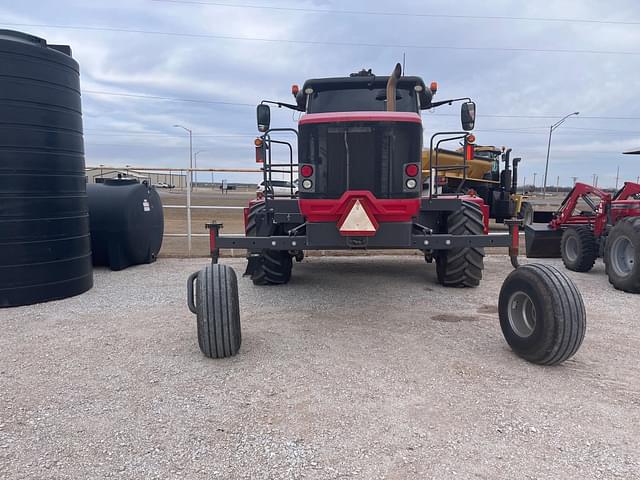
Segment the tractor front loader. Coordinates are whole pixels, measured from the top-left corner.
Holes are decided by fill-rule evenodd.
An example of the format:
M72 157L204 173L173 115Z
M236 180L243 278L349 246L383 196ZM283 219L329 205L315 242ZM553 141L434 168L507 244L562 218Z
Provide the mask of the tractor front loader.
M435 189L435 181L445 169L434 160L429 164L430 186L423 192L422 171L422 149L423 129L421 111L460 101L462 131L436 132L431 137L431 152L447 141L469 143L469 132L475 124L475 104L468 98L434 102L435 83L428 89L420 77L402 75L399 63L390 76L378 76L364 70L348 77L308 79L301 88L292 86L295 103L264 101L257 106L257 125L262 134L255 142L257 161L262 164L265 192L263 199L252 201L245 211L245 235L220 235L221 224L209 223L212 265L192 275L188 283L188 307L197 315L199 345L205 355L218 358L235 354L240 346L237 279L231 269L218 263L220 249L247 249L247 275L255 286L269 288L291 282L294 262L303 260L305 250L413 249L423 252L426 262L435 262L438 282L447 287L477 287L482 279L484 247L508 247L512 262L517 265L519 220L507 221L509 233L488 234L489 207L481 197L460 192L444 194ZM516 269L504 282L499 303L501 326L508 343L520 356L539 364L558 364L576 353L584 334L585 315L582 299L568 277L551 267L529 265ZM296 129L270 127L270 104L302 112ZM280 195L269 188L274 174L298 177L298 194ZM276 145L284 145L289 154L289 162L276 161L272 153ZM283 133L297 137L297 157L294 161L292 145L281 139ZM549 303L550 296L558 301Z
M609 282L617 289L633 293L640 293L640 184L625 181L624 187L613 195L593 186L582 183L576 183L553 216L549 224L532 224L525 228L527 258L561 258L567 269L579 272L587 272L591 270L597 258L602 257Z

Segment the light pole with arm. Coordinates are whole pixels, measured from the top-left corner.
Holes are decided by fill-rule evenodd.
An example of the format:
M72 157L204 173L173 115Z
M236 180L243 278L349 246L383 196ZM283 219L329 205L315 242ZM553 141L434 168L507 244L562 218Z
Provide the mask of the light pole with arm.
M187 184L187 242L188 256L191 256L192 245L191 230L191 188L192 178L191 178L193 166L193 153L192 130L185 127L181 125L174 125L175 128L181 128L189 133L189 174L186 176Z
M548 146L546 158L545 172L544 176L543 189L543 198L547 197L546 196L547 177L548 171L549 160L550 152L551 138L553 131L566 121L569 117L580 114L576 111L567 115L557 122L551 126L550 126L548 142Z

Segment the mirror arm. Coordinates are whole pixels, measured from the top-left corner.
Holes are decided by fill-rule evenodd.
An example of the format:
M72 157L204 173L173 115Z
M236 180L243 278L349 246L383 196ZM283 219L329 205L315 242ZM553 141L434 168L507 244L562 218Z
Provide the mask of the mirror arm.
M284 107L293 110L299 111L303 111L305 110L296 105L280 102L265 100L264 100L260 102L262 103L260 104L270 104L278 106L278 108L280 108Z
M467 97L463 97L461 98L457 98L430 103L425 109L429 109L438 107L444 105L451 105L455 102L464 101L470 102L471 98Z

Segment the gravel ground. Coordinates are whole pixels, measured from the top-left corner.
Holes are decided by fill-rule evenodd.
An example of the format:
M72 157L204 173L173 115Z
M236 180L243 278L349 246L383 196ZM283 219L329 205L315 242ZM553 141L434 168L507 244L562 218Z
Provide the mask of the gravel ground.
M496 311L498 288L510 269L506 257L488 257L482 287L470 290L444 289L435 284L435 268L416 257L311 258L295 266L293 282L283 287L254 287L248 279L239 279L244 343L237 358L214 361L201 356L196 343L195 320L185 306L185 278L207 261L169 259L119 272L96 270L94 289L80 297L34 306L0 310L0 479L170 478L220 479L357 478L482 478L640 479L640 336L638 326L640 297L616 291L608 285L601 263L590 274L572 274L584 295L589 321L586 339L577 355L562 366L544 368L529 364L512 354L500 334ZM245 261L224 259L241 273Z

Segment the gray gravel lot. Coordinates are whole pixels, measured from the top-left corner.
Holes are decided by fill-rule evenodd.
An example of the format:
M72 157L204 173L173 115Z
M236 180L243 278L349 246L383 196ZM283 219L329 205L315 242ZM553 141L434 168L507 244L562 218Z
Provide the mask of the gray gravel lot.
M207 259L169 259L119 272L97 270L94 289L78 298L0 311L0 479L176 478L208 479L367 478L502 478L543 479L640 478L640 296L621 293L609 286L600 262L590 274L572 274L584 296L589 321L586 339L578 355L560 367L532 366L511 353L502 338L497 319L497 294L510 268L507 257L488 256L484 281L478 289L443 289L435 283L435 268L416 257L312 258L294 266L293 282L283 287L254 287L248 279L239 279L244 344L238 357L217 361L202 357L196 342L195 319L184 304L186 275L206 264ZM243 260L223 259L242 274Z

